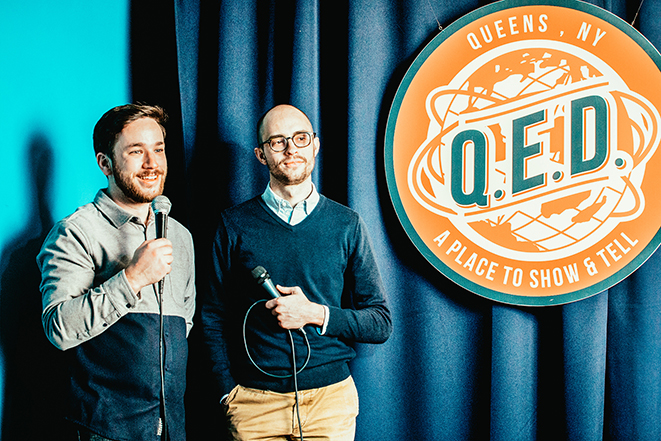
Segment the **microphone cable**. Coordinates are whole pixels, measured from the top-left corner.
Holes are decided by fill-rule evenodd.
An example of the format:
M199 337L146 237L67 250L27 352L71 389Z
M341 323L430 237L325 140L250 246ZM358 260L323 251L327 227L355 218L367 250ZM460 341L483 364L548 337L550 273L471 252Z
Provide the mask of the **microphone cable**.
M157 282L156 291L157 300L159 307L159 361L161 386L160 391L160 396L161 420L157 429L157 434L165 441L169 441L167 418L165 382L165 344L164 321L164 289L165 277ZM168 198L163 195L158 195L151 201L151 208L155 218L155 234L156 238L163 238L167 237L168 216L171 208L171 204Z
M167 421L167 414L165 396L165 353L164 342L165 338L164 333L164 323L163 286L164 282L160 281L158 284L159 316L160 327L159 331L159 347L161 390L160 392L161 396L161 406L162 420L159 426L158 431L163 440L168 441L169 439Z
M307 350L307 356L305 361L301 368L297 370L296 361L295 343L293 337L293 336L290 330L286 330L288 334L291 345L292 353L292 374L286 375L279 375L268 372L263 369L255 362L250 354L246 336L246 324L250 313L257 304L268 301L264 299L261 299L252 304L245 314L243 324L243 340L247 356L254 367L264 374L270 377L282 379L287 378L293 378L294 386L296 415L299 427L300 441L304 441L299 405L299 397L297 379L297 375L305 369L310 359L311 352L310 345L307 335L303 328L299 329L305 339Z

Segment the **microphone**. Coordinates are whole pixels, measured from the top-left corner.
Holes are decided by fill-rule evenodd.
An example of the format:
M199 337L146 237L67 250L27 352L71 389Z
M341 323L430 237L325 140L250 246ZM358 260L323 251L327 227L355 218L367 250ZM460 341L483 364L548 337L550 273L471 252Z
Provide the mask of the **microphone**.
M152 200L152 209L156 216L156 238L167 238L167 228L168 216L171 208L171 204L168 198L163 195L159 195Z
M152 209L156 216L156 238L167 238L167 230L168 216L171 208L171 204L168 198L163 195L158 195L151 201ZM162 299L164 279L161 279L158 283L158 292Z
M253 278L272 296L270 297L276 298L281 296L280 292L276 289L271 279L269 274L264 267L260 266L256 266L251 272ZM306 331L302 327L297 330L306 336Z
M166 397L165 390L165 358L164 347L165 347L163 289L164 291L164 278L157 282L157 296L159 304L159 319L160 323L159 336L159 359L161 384L160 399L160 410L161 416L159 419L159 431L164 439L169 439L168 433ZM156 222L155 226L157 239L163 238L167 238L167 230L168 216L171 208L171 204L168 198L162 194L154 198L151 203L152 210L156 217Z
M271 279L269 274L263 266L257 266L250 272L255 280L274 298L280 297L280 294L275 287Z

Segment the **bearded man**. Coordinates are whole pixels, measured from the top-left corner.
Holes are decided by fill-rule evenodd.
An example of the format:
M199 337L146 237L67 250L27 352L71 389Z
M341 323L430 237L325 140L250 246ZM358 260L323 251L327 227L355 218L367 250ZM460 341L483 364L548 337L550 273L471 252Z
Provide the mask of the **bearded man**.
M71 440L162 440L167 432L170 440L185 440L184 405L185 377L188 350L187 341L195 309L194 251L192 237L187 229L170 217L167 227L167 238L156 238L155 216L151 206L152 200L163 193L167 171L164 124L168 116L161 107L129 104L111 109L102 116L94 128L93 141L98 166L108 179L108 187L98 192L93 202L82 206L55 225L47 237L37 258L42 275L41 289L43 306L42 321L47 338L58 348L69 354L70 385L66 416L72 424ZM162 294L155 287L162 280Z
M209 348L223 413L227 419L230 437L236 440L283 440L298 439L353 440L359 399L347 364L355 355L352 342L381 343L387 340L392 330L391 317L365 225L356 212L317 193L311 177L320 143L306 114L293 106L281 105L273 108L260 119L257 129L258 145L254 150L257 159L269 169L270 182L264 193L223 212L213 246L212 261L214 269L201 317L205 339ZM259 284L272 287L270 296ZM268 272L278 286L269 285Z

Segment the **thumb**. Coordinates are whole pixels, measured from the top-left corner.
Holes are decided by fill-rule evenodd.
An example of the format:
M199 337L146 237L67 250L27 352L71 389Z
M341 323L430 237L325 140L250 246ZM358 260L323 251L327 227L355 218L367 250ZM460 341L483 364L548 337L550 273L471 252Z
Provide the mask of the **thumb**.
M280 285L276 285L276 288L284 295L290 295L295 293L296 291L296 287L285 287Z

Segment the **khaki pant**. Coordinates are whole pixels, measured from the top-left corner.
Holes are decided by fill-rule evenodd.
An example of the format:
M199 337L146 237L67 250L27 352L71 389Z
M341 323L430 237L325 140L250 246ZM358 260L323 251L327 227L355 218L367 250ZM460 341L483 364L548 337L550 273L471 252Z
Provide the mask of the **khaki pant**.
M278 393L253 389L237 386L226 399L227 413L232 439L239 441L259 440L263 441L288 440L299 440L299 432L294 393ZM322 388L299 391L299 408L304 441L353 441L355 434L355 421L358 414L358 396L353 379L350 377L342 382Z

